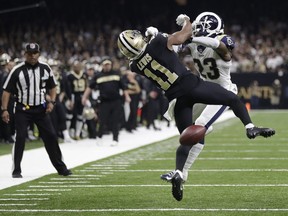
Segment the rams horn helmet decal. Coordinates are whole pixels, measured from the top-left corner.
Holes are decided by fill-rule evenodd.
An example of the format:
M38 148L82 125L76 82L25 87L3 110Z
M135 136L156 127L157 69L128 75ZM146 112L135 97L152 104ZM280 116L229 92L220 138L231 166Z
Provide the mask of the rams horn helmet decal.
M202 36L215 37L215 36L220 34L224 34L224 24L221 18L216 14L212 12L204 12L200 14L199 14L196 18L192 25L193 27L193 35L196 36Z

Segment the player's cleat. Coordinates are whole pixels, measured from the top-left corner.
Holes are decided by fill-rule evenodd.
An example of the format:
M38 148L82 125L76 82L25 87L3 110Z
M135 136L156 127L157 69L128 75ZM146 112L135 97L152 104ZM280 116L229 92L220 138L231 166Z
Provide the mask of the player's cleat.
M19 173L14 173L16 174L12 174L12 178L22 178L23 176Z
M118 141L114 140L113 140L110 146L114 147L117 146L118 146Z
M32 130L28 130L28 139L31 141L37 140L37 139L34 135L33 131Z
M73 143L76 141L74 140L69 136L69 137L64 138L64 143Z
M177 170L176 170L174 175L171 181L172 185L172 194L174 198L178 201L181 201L183 197L183 175L181 171Z
M258 136L262 136L266 138L274 135L275 134L275 130L271 128L265 128L254 127L246 129L246 134L249 139L253 139Z
M171 181L174 176L176 172L176 170L170 172L169 173L163 174L159 177L163 180L171 183Z
M65 170L57 173L60 175L64 176L68 176L72 175L72 171L68 169Z
M75 135L74 140L78 141L81 140L80 136L76 136Z
M175 170L168 173L161 175L160 178L165 181L172 183L172 194L174 198L178 201L181 201L183 197L183 183L184 183L183 179L183 175L181 171L179 170Z

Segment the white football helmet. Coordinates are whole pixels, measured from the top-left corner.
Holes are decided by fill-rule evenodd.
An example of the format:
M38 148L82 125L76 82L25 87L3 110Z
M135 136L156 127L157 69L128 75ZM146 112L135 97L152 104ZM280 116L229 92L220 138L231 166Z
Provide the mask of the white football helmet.
M129 59L132 60L136 58L141 55L144 51L147 45L147 43L145 37L140 33L142 32L135 30L126 30L119 34L117 45L118 43L118 47L121 53Z
M215 36L220 34L224 34L224 24L221 18L216 14L212 12L203 12L196 17L195 21L193 21L192 26L192 32L193 36L200 36L215 37Z

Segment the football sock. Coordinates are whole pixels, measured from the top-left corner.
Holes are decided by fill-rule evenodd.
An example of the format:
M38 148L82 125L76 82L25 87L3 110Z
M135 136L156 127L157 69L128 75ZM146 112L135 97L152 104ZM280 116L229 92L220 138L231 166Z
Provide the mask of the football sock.
M63 131L62 131L64 139L70 139L69 131L67 129Z
M250 123L246 125L245 126L246 130L247 129L255 127L254 124Z
M83 121L82 120L80 121L77 120L76 123L76 128L75 135L76 137L80 137L80 136L82 129L83 125Z
M188 178L188 172L192 165L195 161L196 159L199 155L204 147L204 144L198 143L194 145L193 145L189 152L189 154L183 168L183 179L185 182Z

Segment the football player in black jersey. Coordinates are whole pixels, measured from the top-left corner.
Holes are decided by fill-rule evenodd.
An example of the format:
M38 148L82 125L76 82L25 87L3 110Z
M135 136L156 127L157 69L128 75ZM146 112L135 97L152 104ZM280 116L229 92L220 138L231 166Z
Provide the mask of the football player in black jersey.
M99 124L98 135L99 139L97 143L102 145L102 138L105 133L105 130L111 131L113 136L111 146L117 146L119 142L119 134L121 122L121 114L123 110L123 97L124 96L126 102L130 103L131 99L127 91L127 87L125 82L119 71L113 69L113 64L112 60L108 59L104 59L101 64L102 66L102 70L94 76L89 85L86 89L83 95L82 100L82 104L86 104L88 96L90 95L93 89L99 89L99 102L98 106L99 112L98 111L99 119ZM124 95L120 94L120 93L122 91Z
M67 122L68 128L70 128L72 123L71 121L76 118L75 125L75 132L74 136L72 136L75 140L79 140L81 135L82 128L84 123L83 116L83 111L84 107L81 102L82 97L86 88L88 84L88 78L86 73L84 73L83 66L81 62L79 61L75 61L72 66L72 71L67 76L67 88L66 92L68 99L69 108L72 109L69 111L72 111L72 116L71 113L67 115Z
M74 142L74 140L70 137L69 132L67 128L66 121L66 111L65 107L64 100L66 94L65 91L66 81L66 77L63 72L60 71L60 62L56 60L52 59L48 59L48 63L53 71L55 79L56 80L58 84L56 87L56 99L55 97L56 102L55 106L52 112L51 113L51 119L58 136L62 137L65 143L66 142Z
M144 76L149 79L160 88L165 91L166 96L170 102L169 108L175 120L179 133L192 124L192 111L194 103L215 104L221 104L231 107L234 113L242 122L246 129L246 134L248 138L254 138L257 136L269 137L275 134L275 130L268 128L261 128L254 126L246 108L237 95L225 89L217 84L201 80L198 76L195 75L182 64L177 55L173 50L173 45L183 44L184 42L192 37L192 26L189 17L183 16L180 21L184 23L181 30L170 35L151 32L147 32L150 37L144 37L138 30L126 30L120 33L118 40L118 46L122 54L129 58L131 70ZM176 154L176 169L172 172L161 176L161 178L172 183L172 193L175 199L179 201L183 199L183 168L192 146L187 146L179 145Z

